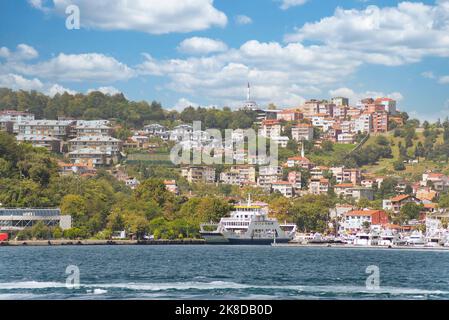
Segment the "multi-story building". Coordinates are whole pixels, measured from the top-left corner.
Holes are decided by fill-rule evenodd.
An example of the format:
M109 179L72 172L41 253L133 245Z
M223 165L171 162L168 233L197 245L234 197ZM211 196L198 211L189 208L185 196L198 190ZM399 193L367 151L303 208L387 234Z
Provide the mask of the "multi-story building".
M150 124L145 126L144 125L143 131L150 136L161 136L167 133L167 129L165 126L158 124Z
M325 173L329 170L329 167L323 166L315 166L311 169L310 170L310 178L313 179L319 179L324 178Z
M290 184L296 189L301 189L302 187L302 175L300 171L292 171L288 173L288 177L287 179Z
M61 139L65 139L69 137L73 131L72 129L75 125L75 121L69 120L33 120L31 121L27 121L19 122L18 126L19 128L19 134L21 135L50 136L55 137Z
M336 105L334 108L334 116L335 118L344 119L347 117L347 111L349 107L347 106L342 106Z
M370 133L372 130L372 123L371 114L367 113L364 113L360 115L360 116L353 119L354 125L352 130L356 133Z
M278 182L273 182L271 185L272 192L280 192L284 197L289 198L293 197L294 195L294 189L292 185L288 182L284 181L280 181Z
M27 121L31 121L35 119L35 118L34 114L26 112L23 112L15 110L2 110L4 111L0 111L0 121L5 121L12 122L13 124L13 133L18 134L19 132L19 123L21 123Z
M310 117L315 114L317 114L319 109L319 105L320 101L313 99L310 100L305 102L301 109L306 117Z
M292 139L298 141L298 142L303 140L312 141L314 136L314 130L312 124L300 123L296 125L294 125L291 129Z
M89 167L94 167L106 165L110 165L112 163L112 159L111 155L106 152L97 149L91 148L83 148L68 152L68 156L71 162L75 164L83 164Z
M229 171L220 173L220 181L225 184L238 185L246 184L251 183L256 183L256 171L254 166L232 166Z
M388 132L388 125L389 117L388 113L383 111L384 112L376 112L372 113L372 121L373 127L372 132L377 133L384 133Z
M69 150L74 151L87 148L98 150L106 153L110 155L117 155L121 150L123 144L121 140L108 136L81 136L76 138L69 141Z
M347 109L347 116L351 118L352 119L359 117L362 112L362 109L353 107Z
M337 142L341 144L354 144L356 139L356 138L355 134L351 133L339 133L337 137Z
M28 143L35 147L42 147L52 152L60 153L61 151L61 140L55 137L50 136L30 135L18 135L16 138L18 142L23 143Z
M399 213L401 209L405 204L413 202L413 203L420 204L421 202L416 197L409 195L403 194L405 195L399 195L394 197L390 199L384 199L383 202L383 209L392 211L396 213Z
M277 113L277 120L290 122L293 121L298 121L303 119L303 113L302 113L298 110L295 109L291 110L281 110L281 111Z
M375 103L383 106L383 110L392 115L395 115L397 112L396 105L396 101L390 98L379 98L375 100Z
M329 117L333 117L334 115L334 111L335 105L327 102L323 102L318 105L318 114L325 114L329 116Z
M263 120L262 123L261 129L258 135L268 138L278 137L281 136L282 127L280 121L276 120Z
M346 182L349 182L354 185L358 185L360 183L361 179L361 173L360 169L354 168L351 169L342 167L332 167L330 170L332 171L333 175L336 179L336 182L339 184Z
M386 212L382 210L372 210L367 209L363 210L354 210L343 214L343 220L339 227L339 233L347 233L354 234L364 229L367 224L370 228L373 225L386 225L389 221L388 216Z
M262 186L266 186L282 180L283 171L282 167L278 166L263 166L259 168L259 173L258 184Z
M326 114L316 114L311 117L311 119L312 125L315 127L321 128L323 132L327 132L330 128L334 126L335 122L335 118L334 120L333 118Z
M341 197L346 197L350 196L351 192L349 191L355 186L351 183L339 183L334 186L334 191L335 193L338 197L343 196Z
M335 97L331 99L331 102L337 106L349 106L349 99L344 97Z
M111 136L113 133L113 128L110 127L102 124L98 124L86 123L81 125L77 125L74 129L77 137L86 136Z
M299 157L294 157L288 158L287 163L287 167L291 168L295 167L298 167L306 169L310 169L313 167L313 163L307 158L306 157L298 156Z
M449 190L449 177L441 173L425 172L424 174L423 172L421 183L420 181L421 186L431 186L435 191L442 192Z
M323 194L327 193L329 190L329 186L330 184L328 179L323 178L320 178L316 179L311 179L309 183L309 192L316 195Z
M182 177L186 178L189 183L214 183L215 181L215 177L216 173L214 168L213 167L205 166L189 166L191 167L182 168L181 173Z
M361 200L362 199L366 199L370 201L374 201L374 191L372 188L362 187L354 186L356 187L350 188L347 192L347 196L352 198L357 201Z
M174 128L170 132L169 140L172 141L183 141L190 140L192 136L193 131L193 127L191 125L183 124L179 125Z

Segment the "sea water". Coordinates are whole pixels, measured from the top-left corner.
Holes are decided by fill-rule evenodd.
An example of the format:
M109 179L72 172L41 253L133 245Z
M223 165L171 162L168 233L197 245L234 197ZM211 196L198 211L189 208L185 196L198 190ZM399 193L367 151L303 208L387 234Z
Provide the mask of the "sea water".
M0 299L275 299L449 299L449 252L383 249L364 249L252 246L63 246L25 247L0 247ZM79 271L79 285L69 287L67 279L72 275L65 272L69 266ZM367 280L373 267L378 270L379 287L367 287Z

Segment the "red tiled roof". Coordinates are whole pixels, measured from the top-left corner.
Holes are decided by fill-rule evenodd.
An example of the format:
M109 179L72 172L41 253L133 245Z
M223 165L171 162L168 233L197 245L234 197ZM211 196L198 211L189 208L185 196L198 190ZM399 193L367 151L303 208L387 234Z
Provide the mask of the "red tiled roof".
M354 185L349 183L341 183L343 184L339 184L335 185L335 187L340 188L349 188L354 187Z
M371 215L376 213L382 210L352 210L354 211L350 211L344 214L347 216L371 216Z
M412 196L408 195L399 195L397 196L396 196L390 199L393 202L398 202L406 199Z

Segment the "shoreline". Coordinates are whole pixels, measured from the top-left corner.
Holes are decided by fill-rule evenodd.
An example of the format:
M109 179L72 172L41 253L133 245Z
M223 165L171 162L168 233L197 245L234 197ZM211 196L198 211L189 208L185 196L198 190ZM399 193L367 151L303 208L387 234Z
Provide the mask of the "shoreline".
M20 246L109 246L132 245L204 245L206 241L199 239L187 239L185 240L35 240L13 241L8 241L0 242L0 247L5 246L11 246L15 247Z
M201 239L187 239L183 240L36 240L14 241L8 241L0 242L0 247L21 247L66 246L115 246L138 245L150 246L173 245L194 245L217 246L212 244L206 244L205 240ZM445 252L449 252L449 247L398 246L393 246L389 247L385 246L362 246L343 244L311 244L290 243L286 244L275 244L267 245L267 247L280 248L295 248L348 249L388 250L395 251L397 250L408 251L422 251ZM228 245L224 244L224 245L234 247L239 245Z
M412 246L371 246L340 244L307 244L291 243L286 244L273 244L270 246L277 248L318 248L341 249L358 249L381 250L399 250L408 251L406 250L415 251L426 251L445 252L449 252L449 247L444 247L440 246L436 247Z

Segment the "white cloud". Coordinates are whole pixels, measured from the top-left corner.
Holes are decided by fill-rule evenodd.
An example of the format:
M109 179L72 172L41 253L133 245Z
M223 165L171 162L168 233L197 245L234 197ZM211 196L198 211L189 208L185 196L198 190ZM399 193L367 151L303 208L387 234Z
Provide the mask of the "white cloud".
M98 91L106 95L112 95L119 94L122 92L116 88L112 86L103 86L96 89L90 89L86 92L88 93L95 92L93 91Z
M175 105L170 109L174 110L181 111L190 106L195 108L199 106L199 104L192 102L185 98L180 98Z
M402 2L395 7L386 7L382 8L372 5L363 10L352 9L348 10L337 8L333 16L326 17L317 22L307 23L293 33L285 36L287 42L310 40L338 50L349 51L353 59L369 63L395 66L404 64L417 62L427 56L449 57L449 0L438 0L435 5L427 5L422 3Z
M0 87L5 87L10 88L16 90L27 90L25 91L34 90L43 90L44 84L40 80L36 78L30 79L24 78L23 76L11 73L6 74L0 74Z
M308 0L282 0L281 7L282 10L286 10L290 8L291 7L304 5Z
M435 79L435 76L433 72L429 71L424 71L426 72L422 72L421 74L424 78L431 79Z
M330 97L335 97L340 96L344 97L349 98L351 105L355 105L361 100L365 98L374 98L374 99L383 97L387 97L395 100L400 103L403 99L403 95L399 92L383 93L385 92L374 91L356 92L351 89L346 87L342 87L337 89L331 90L329 92Z
M25 64L21 62L11 62L0 66L0 72L12 70L14 72L29 76L38 76L41 78L55 81L70 82L92 81L105 82L109 82L123 80L127 80L134 76L134 71L126 65L109 56L97 53L75 54L68 54L60 53L59 55L49 60L32 64Z
M243 15L237 15L235 18L236 23L239 25L245 25L250 24L254 21L249 16Z
M252 96L262 105L272 102L280 106L297 106L304 100L303 95L308 94L320 94L320 87L335 83L354 72L359 65L358 61L352 61L344 53L336 52L329 50L325 47L315 46L306 47L299 43L283 46L277 42L264 43L253 40L245 43L239 48L206 57L191 57L184 59L159 60L145 54L145 61L137 67L139 74L168 77L169 82L163 87L184 95L198 96L212 104L217 104L233 106L241 105L246 96L246 85L248 80L252 85Z
M449 84L449 77L448 75L446 76L441 76L438 80L439 83L442 84Z
M12 51L6 47L1 47L0 50L0 58L4 58L10 61L14 61L29 60L34 59L38 57L38 53L36 49L35 49L31 46L24 44L19 44L16 49L15 51Z
M206 54L214 52L222 52L228 49L227 45L223 42L219 40L209 39L211 38L197 37L194 37L183 40L178 47L178 49L180 52L192 54Z
M172 0L135 0L131 1L125 0L52 0L53 5L44 7L41 0L29 0L30 4L35 8L64 15L67 7L72 4L77 5L80 9L82 27L109 30L131 30L144 32L152 34L164 34L174 32L185 33L195 31L204 30L214 26L223 27L227 24L227 18L225 14L214 7L213 0L190 0L186 1Z
M64 94L65 92L71 95L73 95L77 94L77 91L68 89L58 84L55 84L51 86L46 92L49 96L53 97L57 94Z

